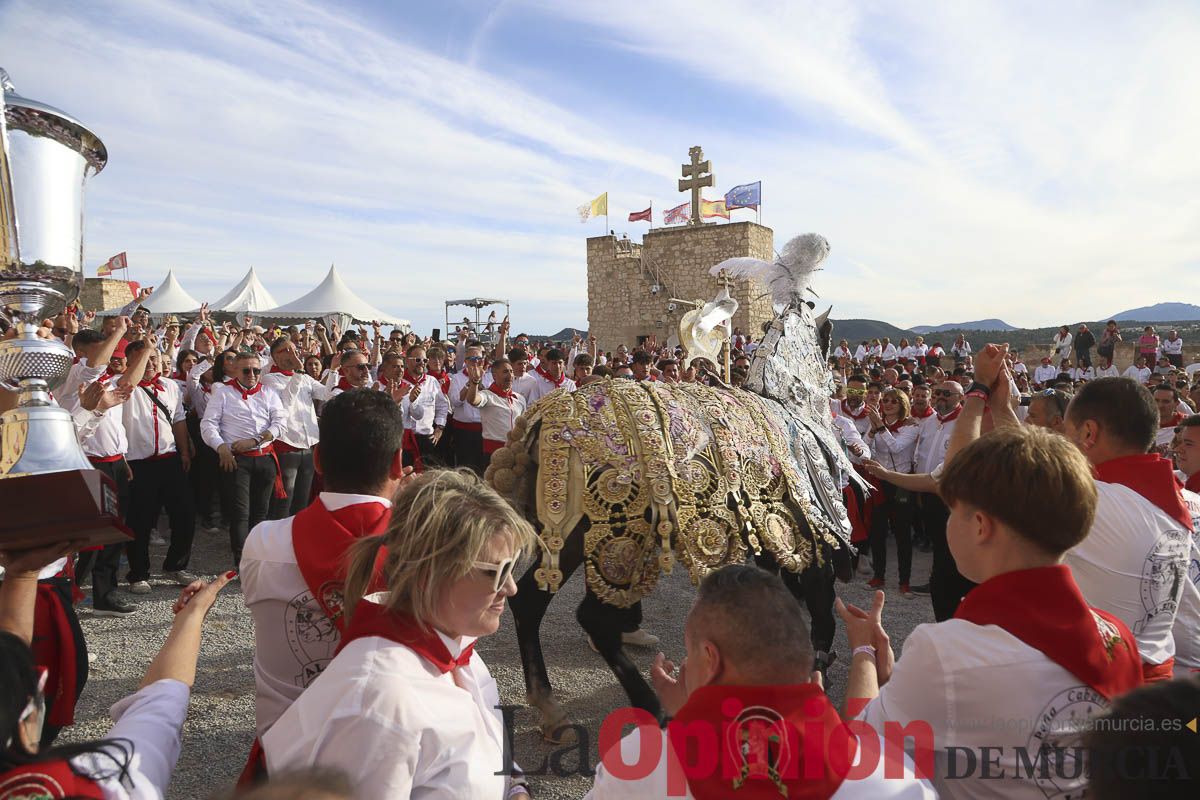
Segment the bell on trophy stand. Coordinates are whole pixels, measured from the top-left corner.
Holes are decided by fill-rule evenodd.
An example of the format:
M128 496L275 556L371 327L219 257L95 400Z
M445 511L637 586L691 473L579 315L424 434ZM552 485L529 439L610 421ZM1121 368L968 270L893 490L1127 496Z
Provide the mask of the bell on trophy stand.
M19 395L17 407L0 415L0 504L6 511L0 523L0 545L22 546L62 539L80 539L95 543L119 541L129 536L118 521L117 494L110 479L93 469L80 448L71 415L52 400L50 388L63 381L72 364L73 353L62 341L38 336L41 321L57 315L80 294L83 276L83 194L87 176L104 168L108 156L102 142L83 125L62 111L17 95L6 71L0 69L0 83L3 87L3 112L0 116L0 312L11 327L0 344L0 386Z

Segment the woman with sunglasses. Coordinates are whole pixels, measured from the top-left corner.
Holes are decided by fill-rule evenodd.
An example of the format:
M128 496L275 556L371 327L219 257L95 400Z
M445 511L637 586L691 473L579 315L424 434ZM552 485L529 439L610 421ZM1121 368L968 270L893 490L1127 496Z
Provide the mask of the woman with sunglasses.
M890 483L882 483L882 501L871 516L870 542L873 568L873 575L868 584L871 588L881 588L885 582L887 547L886 541L889 527L896 540L900 593L907 598L913 596L910 587L912 556L912 497L910 493ZM910 400L904 392L890 387L883 390L878 407L867 405L871 426L867 436L867 441L876 461L892 472L912 474L919 429L915 419L910 416Z
M31 648L38 570L80 544L67 542L36 549L0 554L6 573L0 587L0 739L0 798L97 798L130 800L162 798L180 753L182 729L195 676L203 622L219 591L234 575L230 572L208 585L198 580L183 589L173 608L175 619L165 643L146 671L137 692L114 705L110 713L116 723L105 739L46 748L39 744L46 709L45 674L36 668Z
M513 574L518 557L531 548L535 536L530 524L477 476L467 471L431 470L405 484L394 500L390 525L383 535L363 538L350 549L343 608L348 620L338 652L322 673L261 738L269 774L312 766L344 770L356 777L358 796L383 799L416 796L503 798L524 794L521 780L503 774L504 734L496 684L473 645L477 638L496 632L508 598L517 592Z

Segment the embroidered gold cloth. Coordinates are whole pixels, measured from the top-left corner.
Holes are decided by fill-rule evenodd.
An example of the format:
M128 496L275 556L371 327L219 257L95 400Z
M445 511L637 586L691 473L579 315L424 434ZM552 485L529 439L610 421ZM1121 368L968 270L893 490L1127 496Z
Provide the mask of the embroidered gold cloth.
M564 579L557 560L567 538L580 522L584 522L584 565L588 585L603 602L627 608L653 589L660 575L671 570L676 558L681 559L694 583L716 568L746 559L746 542L756 553L769 552L786 570L799 571L821 555L815 536L833 542L830 523L813 504L807 475L798 470L782 409L776 402L746 391L714 389L696 384L668 384L605 379L571 392L557 391L534 404L510 434L509 446L495 453L487 477L501 493L512 496L523 480L535 479L535 506L544 558L536 577L540 587L555 592ZM529 455L535 453L537 470L534 474Z

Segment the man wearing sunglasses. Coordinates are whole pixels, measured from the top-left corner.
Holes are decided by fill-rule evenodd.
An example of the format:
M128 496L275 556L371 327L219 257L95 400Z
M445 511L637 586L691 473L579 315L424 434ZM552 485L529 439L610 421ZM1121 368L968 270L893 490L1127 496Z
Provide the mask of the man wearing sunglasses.
M871 427L871 423L866 405L867 385L867 378L861 374L854 374L846 379L845 397L835 408L836 415L847 419L858 431L860 438L866 435Z
M467 467L481 475L484 468L484 447L482 421L479 408L471 402L468 388L471 383L471 375L478 373L482 390L491 385L492 375L488 369L482 345L478 342L471 342L466 345L462 370L451 377L448 398L451 410L450 425L453 429L455 462L458 467Z
M333 396L354 389L367 387L371 382L370 366L368 357L360 351L348 351L342 358L339 369L340 378L333 390Z
M283 408L278 394L261 383L262 370L260 357L252 353L241 353L235 357L231 378L214 388L201 423L202 439L219 454L223 514L229 525L234 569L238 568L245 539L251 527L266 519L273 490L276 497L286 496L273 443L280 433L283 420Z
M424 345L417 344L410 347L406 354L403 380L412 386L408 406L404 414L404 426L412 443L415 439L416 453L411 443L405 449L406 465L416 466L418 473L427 467L440 466L434 454L435 447L441 438L449 412L449 402L438 381L427 372L428 359Z

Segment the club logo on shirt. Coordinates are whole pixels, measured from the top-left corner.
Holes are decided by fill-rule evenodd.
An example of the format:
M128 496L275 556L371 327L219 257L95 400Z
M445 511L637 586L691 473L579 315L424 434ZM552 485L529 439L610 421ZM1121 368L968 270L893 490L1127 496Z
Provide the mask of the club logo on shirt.
M734 767L739 771L732 783L732 789L740 789L749 779L769 779L785 798L788 793L782 779L783 773L793 756L789 748L787 730L783 717L776 710L763 706L748 706L727 727L727 745L730 753L734 754Z
M1110 703L1090 686L1080 685L1060 692L1053 697L1037 716L1033 731L1026 743L1025 751L1036 767L1027 770L1046 797L1055 800L1073 800L1084 797L1086 782L1083 760L1082 736L1093 717L1107 710Z
M338 632L334 623L325 613L309 591L305 590L291 599L286 606L284 626L289 647L300 666L300 671L294 678L295 686L306 687L311 684L332 659L339 640ZM340 596L337 605L340 610Z
M1140 635L1146 631L1160 614L1174 617L1186 577L1189 546L1187 531L1172 528L1163 532L1145 558L1140 583L1140 594L1145 614L1132 628L1134 635Z
M1117 627L1110 622L1089 609L1096 625L1105 649L1107 660L1111 662L1114 657L1114 653L1116 646L1124 644L1121 636Z

